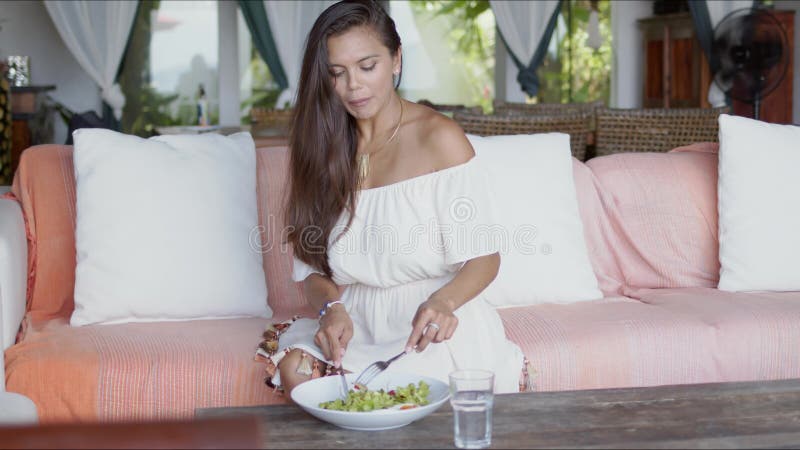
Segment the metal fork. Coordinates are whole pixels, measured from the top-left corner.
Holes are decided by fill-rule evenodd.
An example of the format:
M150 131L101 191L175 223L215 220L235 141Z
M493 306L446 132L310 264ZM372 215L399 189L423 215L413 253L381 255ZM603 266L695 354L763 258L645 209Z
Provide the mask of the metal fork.
M365 386L369 384L373 379L381 373L392 363L407 353L404 351L386 361L377 361L366 368L356 379L355 384Z
M340 389L340 393L342 397L343 400L346 400L349 392L349 388L347 383L345 374L343 369L341 367L339 370L339 377L341 382Z

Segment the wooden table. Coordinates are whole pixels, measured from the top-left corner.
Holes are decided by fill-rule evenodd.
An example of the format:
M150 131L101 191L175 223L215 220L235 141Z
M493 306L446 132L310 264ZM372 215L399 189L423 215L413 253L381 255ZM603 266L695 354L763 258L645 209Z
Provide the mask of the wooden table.
M217 418L187 421L175 421L124 423L56 423L37 426L10 426L6 424L0 424L0 449L178 449L182 448L201 449L245 449L258 448L262 427L257 418L249 416L230 418Z
M493 427L493 448L567 447L598 448L730 448L737 447L800 448L800 379L763 382L724 383L620 389L498 395L495 399ZM453 448L452 411L447 404L427 418L400 429L377 432L358 432L341 429L315 419L295 406L286 405L234 408L199 409L196 414L201 418L246 415L257 415L262 422L263 448Z

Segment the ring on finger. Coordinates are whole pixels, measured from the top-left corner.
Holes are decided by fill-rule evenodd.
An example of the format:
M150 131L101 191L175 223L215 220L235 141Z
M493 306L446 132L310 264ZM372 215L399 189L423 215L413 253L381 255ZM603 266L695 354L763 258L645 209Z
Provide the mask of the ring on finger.
M425 329L425 333L427 333L428 329L431 328L433 328L437 333L440 329L440 327L437 323L433 322L429 322L426 326Z

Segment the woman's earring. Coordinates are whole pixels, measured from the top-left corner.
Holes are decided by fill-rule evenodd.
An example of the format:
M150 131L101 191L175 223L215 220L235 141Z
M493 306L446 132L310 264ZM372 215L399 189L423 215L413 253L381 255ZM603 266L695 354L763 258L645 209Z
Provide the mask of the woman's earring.
M399 76L399 72L394 72L392 78L393 76L393 86L397 86Z

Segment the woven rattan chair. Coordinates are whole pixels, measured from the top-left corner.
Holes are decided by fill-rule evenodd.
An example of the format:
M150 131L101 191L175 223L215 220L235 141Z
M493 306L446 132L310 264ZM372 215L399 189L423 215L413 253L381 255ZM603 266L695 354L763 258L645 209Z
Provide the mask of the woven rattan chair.
M596 128L595 116L598 109L605 107L603 102L599 101L584 103L535 103L533 104L493 100L494 115L552 115L575 114L590 113L589 125L589 129L593 132ZM588 145L593 145L593 133L589 139Z
M586 103L537 103L533 104L512 102L507 102L499 100L493 101L494 114L499 115L547 115L578 114L586 112L594 114L595 110L604 107L604 103L601 101Z
M484 136L499 135L528 134L552 132L562 132L570 135L571 150L574 157L583 161L586 155L587 137L590 132L589 125L591 113L587 112L567 114L532 116L528 115L480 115L460 112L456 112L453 118L463 129L466 133Z
M595 155L600 156L623 152L665 152L677 147L698 142L716 142L718 138L718 116L723 113L727 113L729 108L718 108L627 109L599 109L596 116L597 126L595 137Z
M275 109L253 107L250 112L251 124L256 125L276 127L288 127L292 119L293 109Z
M463 112L475 114L482 114L483 112L482 108L479 106L468 107L462 104L437 104L425 99L417 100L417 103L422 105L427 106L439 112L453 114L457 112Z

